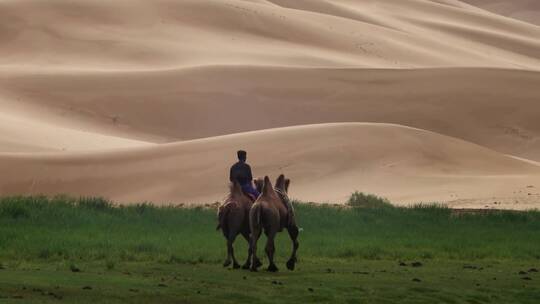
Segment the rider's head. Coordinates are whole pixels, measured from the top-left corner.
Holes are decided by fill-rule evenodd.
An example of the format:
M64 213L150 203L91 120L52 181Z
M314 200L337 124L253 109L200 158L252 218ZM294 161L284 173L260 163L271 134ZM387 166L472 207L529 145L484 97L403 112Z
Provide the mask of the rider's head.
M242 150L238 150L240 151L237 151L237 155L239 160L245 162L247 157L247 152Z

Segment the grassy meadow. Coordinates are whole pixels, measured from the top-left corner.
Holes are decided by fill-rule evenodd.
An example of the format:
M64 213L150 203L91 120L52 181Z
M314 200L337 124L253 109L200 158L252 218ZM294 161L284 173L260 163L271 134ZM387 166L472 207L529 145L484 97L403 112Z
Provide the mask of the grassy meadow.
M505 303L539 303L540 292L540 212L496 212L480 215L470 214L456 215L450 209L429 205L406 208L397 208L378 198L357 193L352 196L348 207L295 203L298 221L302 230L300 234L299 264L295 272L289 272L284 265L292 247L286 233L281 233L276 245L279 273L224 269L221 265L226 255L224 238L216 228L216 210L210 207L189 208L157 207L147 204L118 206L99 198L37 197L8 197L0 199L0 302L12 303L88 303L97 301L111 303L202 303L215 302L296 303L300 302L343 303ZM247 254L247 244L240 236L235 243L237 257L242 264ZM259 247L259 256L264 257L264 236Z

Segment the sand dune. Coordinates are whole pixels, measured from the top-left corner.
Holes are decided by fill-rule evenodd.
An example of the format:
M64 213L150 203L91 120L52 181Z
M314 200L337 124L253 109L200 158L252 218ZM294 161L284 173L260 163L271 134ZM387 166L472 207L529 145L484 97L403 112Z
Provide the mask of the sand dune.
M138 201L147 200L164 203L207 203L219 199L225 194L228 166L234 161L236 148L243 147L249 150L255 174L267 173L274 176L283 171L293 179L293 195L301 199L334 202L344 201L354 189L383 194L399 203L426 201L449 201L459 199L509 195L515 191L540 181L540 166L508 157L488 149L453 138L422 130L395 125L350 123L303 126L244 133L144 148L98 153L58 153L34 155L3 154L0 158L0 166L4 172L17 169L17 175L0 177L0 192L5 193L66 193L78 195L103 195L119 201Z
M513 0L509 1L505 0L463 0L466 2L497 14L506 16L534 24L540 25L540 2L536 0Z
M385 195L399 204L436 200L457 207L484 207L498 201L497 207L520 209L540 207L534 190L540 179L540 122L540 26L507 17L534 22L538 5L523 0L500 5L500 1L416 0L155 0L82 1L0 0L0 170L14 173L0 178L0 194L61 193L80 195L101 195L124 202L148 200L163 203L208 203L225 195L227 171L237 148L248 148L257 174L285 173L293 177L293 196L305 200L343 202L352 191L359 190Z
M0 78L0 87L7 88L12 96L18 96L29 112L38 110L43 119L68 127L77 127L86 122L86 129L93 132L157 142L167 142L294 125L336 122L364 121L395 123L421 128L464 139L504 153L540 160L540 136L539 105L540 72L493 69L438 69L404 70L269 68L265 67L207 67L164 71L128 73L49 73L45 74L11 73L11 77ZM6 107L13 107L13 103L6 103Z
M2 152L31 152L54 151L84 151L110 149L124 148L150 145L150 143L123 138L94 133L87 132L74 129L60 127L41 122L37 119L32 119L28 117L19 117L18 115L8 112L0 113L0 146Z
M453 66L540 69L540 28L482 11L442 4L438 1L416 0L356 1L344 0L326 1L292 0L254 1L232 0L165 0L155 1L131 0L105 1L95 0L69 1L65 0L53 1L38 0L26 1L1 0L0 5L0 66L7 68L29 67L33 69L110 70L150 69L207 65L249 65L315 67L350 67L403 68Z

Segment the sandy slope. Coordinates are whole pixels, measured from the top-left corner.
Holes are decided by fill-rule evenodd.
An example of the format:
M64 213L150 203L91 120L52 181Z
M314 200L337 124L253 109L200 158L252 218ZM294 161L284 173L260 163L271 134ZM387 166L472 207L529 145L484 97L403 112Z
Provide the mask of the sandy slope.
M27 0L23 1L0 0L0 66L80 70L88 69L115 70L151 69L205 65L256 65L317 67L366 67L403 68L449 66L483 66L531 69L540 69L540 28L479 10L446 4L442 1L414 0L337 0L331 1L289 0L256 1L234 0L155 0L118 0L114 1L94 0L69 1Z
M492 12L527 22L538 25L540 26L540 2L536 0L465 0L463 1Z
M5 193L50 193L63 192L80 195L100 194L121 201L135 201L150 200L155 202L200 203L215 201L225 195L228 166L234 161L236 148L243 147L249 150L255 174L267 173L273 176L285 171L293 180L292 194L302 199L335 202L344 201L349 194L356 189L385 195L399 203L426 201L452 201L458 199L505 197L529 185L540 185L540 166L508 157L488 149L453 138L422 130L395 125L350 123L342 124L316 125L276 129L210 138L147 148L142 148L103 153L72 153L31 155L5 154L0 157L1 171L17 170L17 175L0 177L0 192Z
M107 134L130 136L152 141L175 141L269 128L316 123L363 121L396 123L421 128L464 139L503 152L540 161L540 135L539 104L540 73L527 71L460 68L413 70L326 69L271 68L265 67L232 67L228 66L131 73L52 73L34 75L12 73L10 77L0 78L0 85L25 102L30 111L41 106L40 113L49 113L48 120L75 127L86 121L90 130Z
M248 148L257 174L287 172L294 180L293 195L301 199L321 201L342 201L355 189L386 195L400 203L433 200L448 202L453 206L482 207L496 199L506 208L523 209L540 205L534 190L540 178L536 161L540 161L540 100L540 27L491 13L481 8L500 11L484 1L432 0L119 0L115 1L93 0L0 0L0 170L14 173L0 177L0 194L30 193L102 195L123 201L210 202L222 196L226 187L226 173L237 148ZM516 4L507 16L534 16L535 4ZM334 122L379 122L412 126L420 129L384 124L324 124ZM316 123L321 125L276 129L216 137L226 134ZM515 14L518 8L528 12Z
M73 151L84 150L84 151L122 148L143 146L150 145L150 143L94 133L86 132L74 129L64 128L40 122L38 119L30 119L27 117L20 117L12 113L0 112L0 145L2 152L31 152L54 151Z

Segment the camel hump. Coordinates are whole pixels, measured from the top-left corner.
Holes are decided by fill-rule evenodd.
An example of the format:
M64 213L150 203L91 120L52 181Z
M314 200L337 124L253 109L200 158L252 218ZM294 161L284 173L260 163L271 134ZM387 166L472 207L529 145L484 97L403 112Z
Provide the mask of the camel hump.
M279 190L284 190L285 182L285 176L282 174L280 174L276 181L276 185L275 183L276 188L281 189Z
M271 182L268 176L265 176L264 179L262 189L262 194L263 196L267 196L270 195L270 194L273 189Z
M241 186L237 181L233 181L231 187L231 196L241 196L243 193Z

